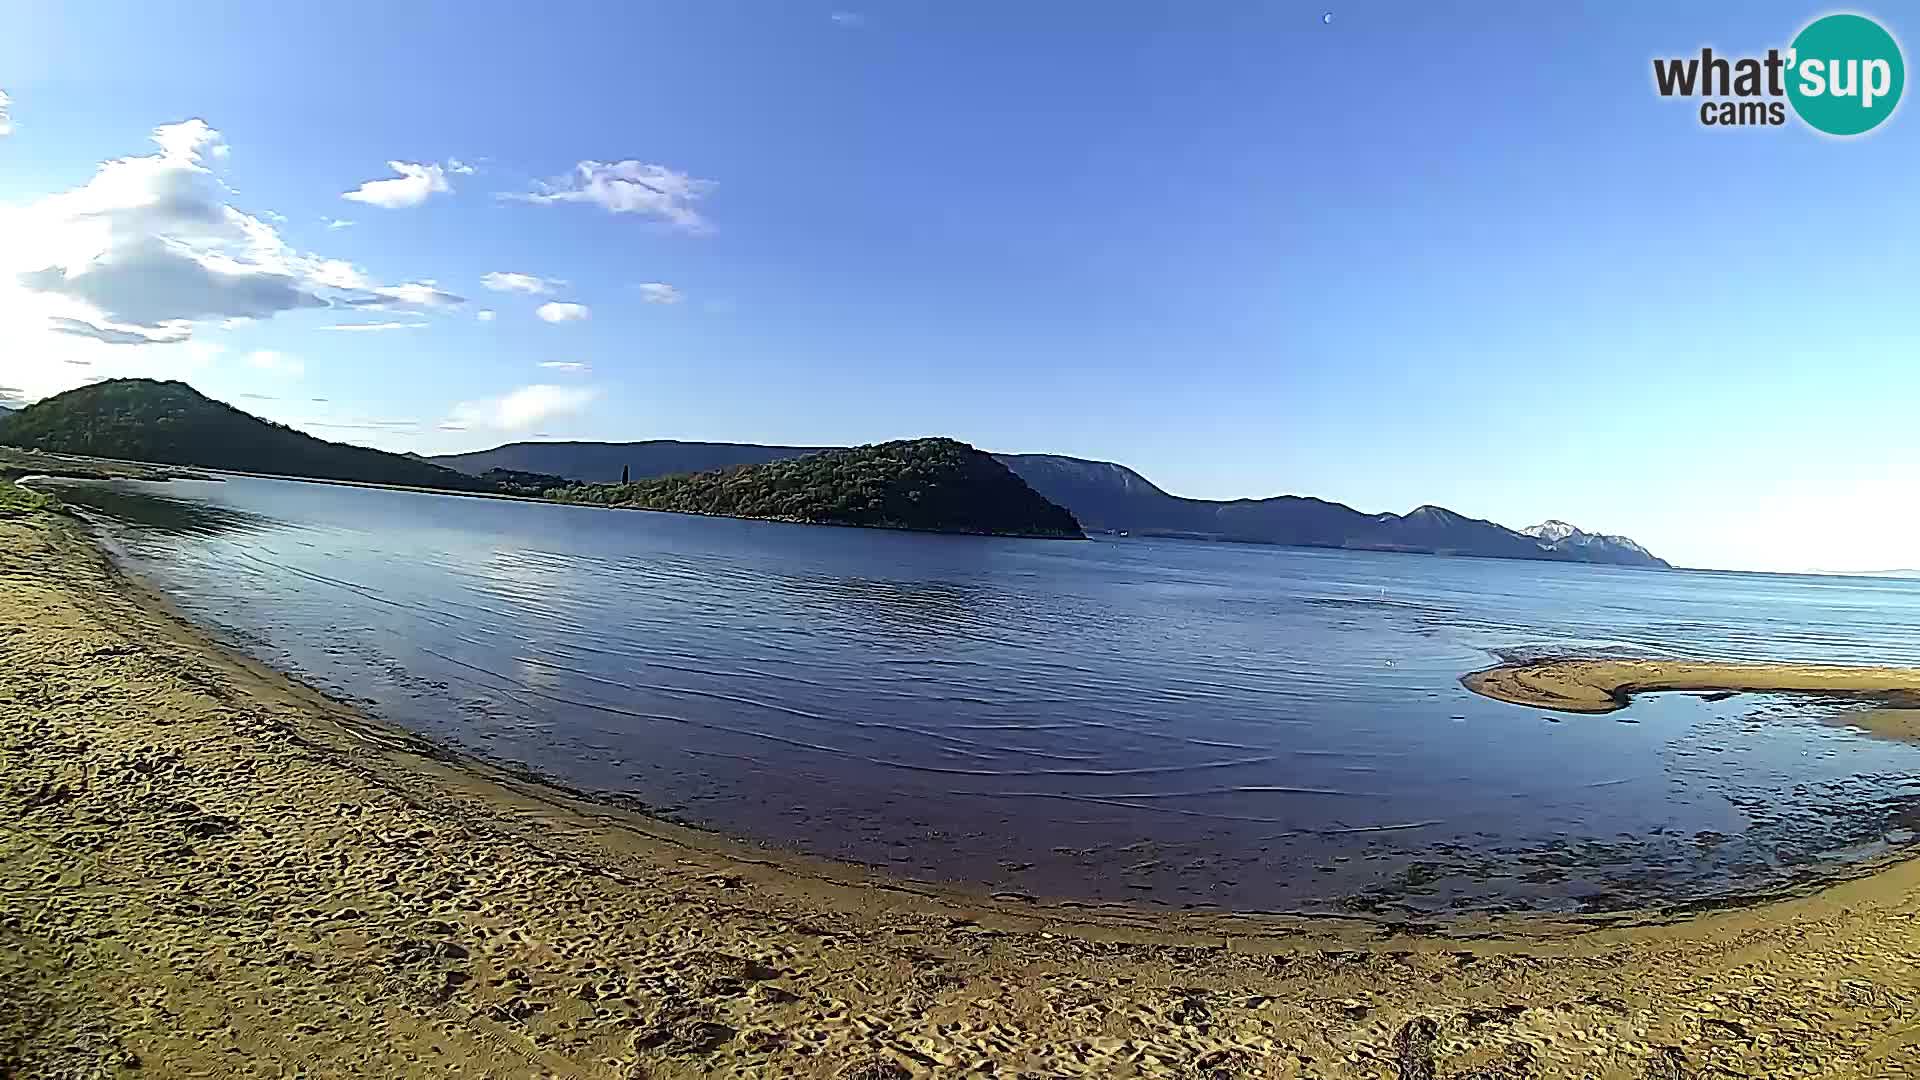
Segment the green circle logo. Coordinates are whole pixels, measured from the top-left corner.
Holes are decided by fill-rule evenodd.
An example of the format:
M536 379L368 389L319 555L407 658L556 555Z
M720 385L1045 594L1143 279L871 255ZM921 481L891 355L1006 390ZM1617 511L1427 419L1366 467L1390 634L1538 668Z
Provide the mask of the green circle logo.
M1789 58L1788 97L1796 113L1811 127L1831 135L1850 136L1865 133L1882 123L1897 107L1904 85L1904 62L1897 41L1875 21L1856 14L1834 14L1817 19L1802 30L1793 41Z

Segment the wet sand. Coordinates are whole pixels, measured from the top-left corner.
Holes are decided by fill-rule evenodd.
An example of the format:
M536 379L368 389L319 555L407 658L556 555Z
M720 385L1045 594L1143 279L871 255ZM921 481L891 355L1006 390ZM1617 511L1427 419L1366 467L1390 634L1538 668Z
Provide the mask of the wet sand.
M1910 708L1875 708L1845 713L1833 718L1833 722L1860 729L1883 738L1907 742L1920 742L1920 709Z
M921 1076L1472 1077L1904 1076L1920 1073L1920 862L1762 906L1697 914L1563 921L1516 919L1432 927L1223 915L1172 915L946 892L678 828L440 750L217 647L109 565L75 525L43 512L0 523L0 1076L778 1076L878 1080Z

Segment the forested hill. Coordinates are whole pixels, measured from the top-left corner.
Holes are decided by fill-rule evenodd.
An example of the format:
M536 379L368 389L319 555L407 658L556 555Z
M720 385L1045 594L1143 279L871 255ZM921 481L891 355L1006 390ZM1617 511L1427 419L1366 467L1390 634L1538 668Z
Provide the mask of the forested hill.
M927 438L824 451L775 462L691 474L666 476L625 484L585 485L551 490L547 497L570 502L748 518L941 532L1079 539L1083 534L1072 514L1044 498L993 457L955 439Z
M432 463L476 475L497 469L561 475L575 481L591 483L615 483L626 473L635 480L681 473L693 473L772 462L835 448L725 443L683 442L674 439L616 443L567 441L509 443L487 450L429 457Z
M206 397L182 382L141 379L108 380L47 398L0 419L0 444L50 452L320 479L481 492L498 490L491 482L412 457L322 440Z

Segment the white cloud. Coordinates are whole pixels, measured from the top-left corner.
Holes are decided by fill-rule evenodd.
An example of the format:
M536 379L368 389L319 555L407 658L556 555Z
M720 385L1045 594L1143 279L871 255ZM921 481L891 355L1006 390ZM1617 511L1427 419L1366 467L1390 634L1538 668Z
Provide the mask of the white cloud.
M184 340L184 334L171 337L150 336L142 332L101 327L87 321L68 317L55 316L48 319L49 328L58 333L90 338L108 344L147 345L165 341ZM88 361L68 360L77 365L85 365Z
M341 198L389 209L407 208L422 205L432 194L452 191L442 166L435 164L423 164L389 161L388 166L400 175L393 178L367 181L354 190L342 194Z
M441 289L432 279L389 286L380 285L372 281L358 268L341 260L309 259L307 273L315 284L340 291L335 305L373 310L444 310L465 304L464 298Z
M319 327L323 331L366 332L422 328L427 324L420 322L405 322L392 321L388 322L362 323L344 323Z
M447 163L446 168L448 172L459 175L473 175L476 171L475 166L452 157Z
M537 318L549 323L557 323L587 320L590 316L590 310L587 306L575 303L550 302L540 306L536 311Z
M437 310L456 307L464 303L464 298L439 289L436 282L429 280L388 287L373 286L369 291L375 296L385 300L365 303L356 306L386 310L400 308L433 309Z
M866 20L864 15L854 12L842 10L832 12L829 17L834 23L847 28L857 28L863 26Z
M334 231L352 227L357 223L352 220L324 217L320 218L328 230Z
M11 98L4 90L0 90L0 138L9 135L13 132L10 110Z
M548 361L537 364L541 368L564 371L572 373L585 373L591 371L591 367L588 363L578 362Z
M299 358L271 350L256 350L247 354L244 359L248 365L261 370L296 379L304 373L305 365Z
M570 174L552 181L536 183L534 192L504 196L538 204L574 202L595 204L612 213L635 213L658 219L688 231L705 231L709 226L694 206L715 184L657 164L647 164L634 160L609 163L588 160L580 162Z
M428 281L386 286L348 262L294 250L264 213L254 216L229 204L233 194L212 171L224 145L218 132L200 119L157 127L151 136L157 152L105 161L87 183L0 212L0 341L7 342L8 363L31 372L36 393L77 386L77 368L98 364L116 374L177 376L205 365L204 353L178 348L204 326L234 328L302 309L438 310L464 302Z
M496 314L492 309L481 309L476 314L476 318L482 322L491 322L495 320Z
M500 397L456 405L447 421L440 426L445 430L463 430L474 427L511 431L528 430L550 419L576 414L588 406L598 394L592 388L572 388L546 384L536 384L522 387Z
M488 290L499 292L518 292L533 295L549 294L557 287L564 286L566 282L556 279L548 279L528 274L505 272L490 272L482 276L481 283Z
M680 303L683 297L679 290L671 284L656 282L640 284L638 288L644 300L649 303L670 305Z

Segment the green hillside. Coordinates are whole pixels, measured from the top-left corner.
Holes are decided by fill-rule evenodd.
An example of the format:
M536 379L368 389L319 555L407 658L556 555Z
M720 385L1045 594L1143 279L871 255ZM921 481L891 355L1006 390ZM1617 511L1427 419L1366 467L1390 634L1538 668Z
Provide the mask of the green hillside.
M549 490L548 497L567 502L799 522L976 534L1077 538L1083 536L1072 514L1044 498L991 456L953 439L929 438L825 451L787 460L699 473L661 477L628 484L583 485Z
M45 399L0 419L0 445L59 453L310 478L465 491L494 491L490 482L406 456L322 440L208 398L181 382L140 379L107 380Z
M805 447L651 440L619 443L556 441L510 443L488 450L426 458L434 463L474 475L483 475L496 469L521 472L558 474L573 481L592 483L614 483L627 474L635 480L669 475L710 471L771 462L837 448L821 446Z

